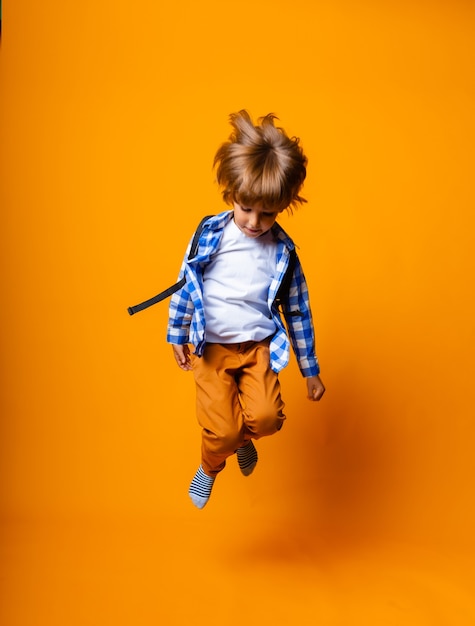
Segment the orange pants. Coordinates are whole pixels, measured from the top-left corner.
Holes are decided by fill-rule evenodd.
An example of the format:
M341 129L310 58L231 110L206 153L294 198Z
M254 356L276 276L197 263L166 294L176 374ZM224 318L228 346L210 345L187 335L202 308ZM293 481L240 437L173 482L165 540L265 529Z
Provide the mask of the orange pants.
M227 458L250 440L273 434L281 428L285 417L283 413L284 404L281 398L280 385L277 374L271 370L269 356L269 339L261 342L250 341L238 344L206 344L202 358L194 357L192 361L196 387L197 411L198 421L202 428L202 466L205 473L210 476L216 476L225 466Z

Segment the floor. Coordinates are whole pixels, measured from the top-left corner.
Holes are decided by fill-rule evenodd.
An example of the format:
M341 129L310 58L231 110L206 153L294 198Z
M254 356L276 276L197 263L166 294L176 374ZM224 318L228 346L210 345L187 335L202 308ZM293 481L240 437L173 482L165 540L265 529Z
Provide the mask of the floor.
M36 626L177 625L190 624L216 626L221 624L325 626L473 626L475 622L475 581L471 559L461 554L454 555L440 549L394 543L355 545L350 542L332 546L314 534L312 529L289 519L269 519L243 515L241 532L237 534L235 520L228 526L225 515L218 520L207 509L181 517L87 517L71 519L49 519L11 520L3 525L1 549L1 594L0 623L4 626Z

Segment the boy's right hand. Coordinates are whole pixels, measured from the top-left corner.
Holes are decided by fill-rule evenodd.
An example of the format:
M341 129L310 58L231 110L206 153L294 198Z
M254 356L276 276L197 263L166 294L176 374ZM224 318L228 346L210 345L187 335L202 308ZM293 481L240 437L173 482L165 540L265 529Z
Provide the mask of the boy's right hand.
M182 345L174 344L172 346L174 355L178 365L182 370L187 371L192 370L190 355L190 350L187 344Z

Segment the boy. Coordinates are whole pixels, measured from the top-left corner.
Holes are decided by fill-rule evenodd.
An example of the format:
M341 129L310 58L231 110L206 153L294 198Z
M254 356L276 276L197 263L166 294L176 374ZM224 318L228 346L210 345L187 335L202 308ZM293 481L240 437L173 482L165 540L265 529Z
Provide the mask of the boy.
M298 195L306 175L307 160L296 138L289 138L284 130L274 125L275 116L271 114L261 118L255 126L246 110L230 115L233 132L216 153L214 164L224 201L234 207L207 220L199 239L197 254L190 260L186 254L179 277L186 276L186 284L171 298L167 340L172 345L177 365L185 371L193 370L196 386L198 420L202 428L202 461L190 486L189 495L194 505L201 509L208 502L216 476L224 469L227 457L236 453L241 472L246 476L254 470L258 457L252 440L278 432L283 424L284 417L278 373L288 362L291 343L307 385L307 396L312 400L320 400L325 390L320 378L307 287L299 260L295 257L290 286L282 301L282 312L288 331L288 336L274 300L289 265L294 243L276 222L279 213L306 201ZM194 354L189 350L188 342L194 346Z

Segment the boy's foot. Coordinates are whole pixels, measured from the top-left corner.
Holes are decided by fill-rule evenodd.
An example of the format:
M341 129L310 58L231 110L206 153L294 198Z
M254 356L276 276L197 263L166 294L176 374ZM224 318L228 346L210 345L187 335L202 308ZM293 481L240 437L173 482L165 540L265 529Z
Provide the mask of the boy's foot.
M215 479L214 477L211 477L204 473L201 464L190 485L189 491L189 495L193 503L197 508L202 509L206 504L208 502Z
M257 451L251 439L246 446L237 449L237 457L240 470L243 475L246 476L250 475L253 471L256 465L258 460L258 456Z

